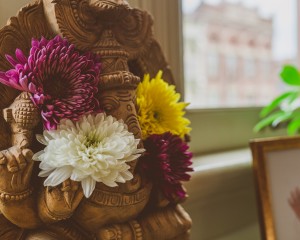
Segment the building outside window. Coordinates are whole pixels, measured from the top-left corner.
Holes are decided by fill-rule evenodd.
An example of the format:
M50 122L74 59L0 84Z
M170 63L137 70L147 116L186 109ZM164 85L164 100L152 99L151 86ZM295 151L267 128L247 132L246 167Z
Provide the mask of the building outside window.
M214 53L212 52L207 54L207 74L209 79L211 76L212 80L214 78L220 77L218 75L220 71L220 59L218 53Z
M283 90L279 85L278 73L282 65L286 63L296 64L297 60L297 26L295 0L229 0L225 1L213 0L182 0L183 14L184 68L184 73L189 72L189 76L185 76L187 86L190 75L202 76L202 87L206 88L206 96L192 95L187 87L185 93L186 99L191 103L190 108L212 108L262 106L266 104ZM196 39L203 47L197 48L197 52L190 52L186 38L191 39ZM211 78L212 74L219 77L219 101L211 101L210 97L214 95L217 88L215 84L216 80ZM188 60L191 55L208 56L199 58L198 68L191 68ZM223 56L224 61L219 61L220 66L214 69L212 62L216 61L211 56ZM265 89L267 85L270 93L252 90L259 88ZM238 97L224 97L233 93L234 88L238 93ZM237 81L233 89L232 80ZM205 69L202 65L210 69Z
M225 65L226 71L226 77L228 80L229 81L235 81L237 77L237 66L238 68L237 57L234 55L228 55L226 58L226 67Z
M250 79L255 77L257 72L255 59L247 58L249 59L244 59L243 72L244 70L244 76L246 79Z

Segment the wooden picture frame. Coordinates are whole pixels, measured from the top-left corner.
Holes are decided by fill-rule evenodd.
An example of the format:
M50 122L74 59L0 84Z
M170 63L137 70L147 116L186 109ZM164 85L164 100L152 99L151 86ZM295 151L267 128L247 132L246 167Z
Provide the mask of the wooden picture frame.
M262 240L283 240L287 239L291 240L295 239L299 239L300 233L300 214L297 215L296 212L292 206L295 206L295 195L299 196L299 201L300 199L300 137L284 137L250 140L250 146L252 151L253 161L254 176L257 193L257 198L261 230ZM300 209L300 201L299 202L299 211Z

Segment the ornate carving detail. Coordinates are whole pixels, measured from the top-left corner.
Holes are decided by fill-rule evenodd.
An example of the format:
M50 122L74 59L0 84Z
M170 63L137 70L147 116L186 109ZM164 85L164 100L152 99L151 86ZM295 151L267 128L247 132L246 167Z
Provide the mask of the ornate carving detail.
M149 48L154 40L153 37L153 21L151 16L147 12L136 9L132 9L130 13L120 21L119 25L114 29L114 31L116 38L124 48L129 54L129 59L134 59L138 58L146 53Z
M32 131L37 125L39 121L39 115L38 111L36 107L33 103L31 99L31 95L25 92L21 94L15 99L14 106L14 108L6 109L6 111L13 110L11 113L13 114L9 116L7 112L5 117L6 121L11 122L14 120L16 124L20 125L21 127Z
M31 94L24 92L18 96L10 107L3 110L3 114L6 121L10 124L12 132L12 144L24 148L28 147L31 145L33 138L33 132L34 128L39 124L40 119L38 111L36 107L31 100Z
M126 118L125 122L130 130L134 135L137 138L141 139L141 129L140 129L138 120L135 114L131 114ZM129 106L132 110L132 105L128 105L127 107L127 111Z
M101 185L97 185L96 189L90 198L84 200L76 211L74 217L77 222L86 229L92 232L95 232L99 229L105 225L109 224L118 223L124 223L128 221L137 217L145 207L149 199L150 193L152 188L152 184L148 183L141 187L138 191L130 193L106 191L101 188Z
M142 229L140 225L137 221L132 221L130 222L129 223L130 227L131 227L134 234L134 239L139 240L143 240Z
M106 0L91 0L91 6L94 6L96 9L105 10L115 11L117 9L122 9L124 8L129 9L129 6L127 2L123 0L112 0L114 1Z
M88 11L89 7L89 0L60 0L55 2L55 15L57 22L59 29L63 36L67 38L71 42L79 49L83 51L90 50L94 46L102 32L103 28L100 27L96 28L96 19L91 17L90 11Z
M81 232L79 228L77 228L77 226L70 222L60 222L59 224L51 225L50 225L46 228L42 228L38 230L30 231L23 240L75 240L92 240L96 239L94 238L89 234Z
M32 189L29 189L20 193L12 193L14 194L10 193L2 192L0 190L0 199L6 201L19 201L24 199L28 197L32 194Z
M161 239L171 239L176 238L181 235L185 235L191 227L191 220L189 216L179 204L175 206L169 206L164 208L159 211L153 211L154 209L149 210L148 214L143 215L143 217L138 220L143 230L143 236L144 240ZM159 231L160 227L163 227L163 231Z
M40 146L31 140L33 133L41 133L42 129L36 127L39 121L38 112L27 93L21 93L0 84L0 107L4 114L0 118L0 163L0 210L3 214L0 218L0 238L6 240L50 240L54 239L71 240L94 240L133 239L137 240L170 239L185 236L190 227L191 221L181 206L172 206L163 199L157 204L157 192L152 190L152 183L139 174L136 168L137 160L130 162L131 170L134 176L132 180L111 189L98 182L95 191L89 199L83 198L82 190L78 183L68 179L59 186L45 188L40 180L36 180L37 171L33 170L32 151L27 148L38 150ZM136 89L144 73L149 72L152 76L160 69L164 70L164 79L173 84L173 78L158 43L154 40L152 30L153 20L147 12L130 8L125 0L39 0L23 8L0 32L0 70L7 70L9 66L4 54L12 54L18 47L26 53L29 49L31 38L54 37L54 32L61 34L82 51L89 50L100 56L102 63L102 72L100 79L98 97L105 112L119 119L123 119L136 138L141 138L141 132L136 112ZM32 230L21 230L28 227ZM163 225L165 231L160 231Z
M88 0L61 0L56 2L55 9L57 21L61 34L66 37L80 49L83 50L90 50L98 47L101 43L100 38L103 32L106 28L110 28L113 32L117 40L128 53L130 59L135 59L146 53L149 49L153 40L153 29L152 31L153 22L152 18L147 12L136 9L132 9L123 1L115 1L93 0L89 2Z
M98 235L98 239L105 240L120 240L125 239L127 238L123 238L122 233L122 229L120 225L111 225L113 226L109 226L99 231ZM128 237L127 239L129 239Z
M67 220L69 221L64 221L51 225L48 226L48 231L53 234L54 233L56 234L57 238L54 240L61 239L61 237L65 237L66 240L95 240L95 237L93 237L93 234L91 234L85 231L73 221L71 220ZM44 238L40 238L42 240L44 240ZM38 240L39 240L39 238L37 239Z
M126 72L119 72L111 74L107 75L102 75L100 79L100 83L99 88L100 86L100 91L104 91L106 90L115 88L121 85L125 88L123 89L127 88L136 89L137 86L140 81L140 78L136 76L135 77L132 73Z
M149 187L145 187L134 193L127 194L125 193L120 193L104 192L106 191L96 189L92 196L87 200L90 204L94 204L98 206L102 205L105 206L116 207L120 207L134 205L147 201L149 196Z
M167 62L165 58L162 54L162 52L161 48L159 44L155 39L154 41L152 41L151 45L147 50L141 57L136 60L134 64L131 64L132 68L130 69L131 71L139 73L138 75L139 77L141 73L148 73L152 76L154 76L157 74L158 70L162 70L163 72L163 79L170 84L176 85L175 84L175 83L173 75Z

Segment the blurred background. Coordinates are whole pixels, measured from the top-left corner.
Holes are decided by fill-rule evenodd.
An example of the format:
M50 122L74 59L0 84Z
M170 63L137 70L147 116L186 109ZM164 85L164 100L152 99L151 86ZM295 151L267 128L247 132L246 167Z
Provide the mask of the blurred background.
M191 103L190 108L208 108L231 107L262 106L268 103L284 89L279 80L279 71L284 64L297 64L298 54L297 31L298 27L297 14L297 5L295 0L233 0L229 1L211 0L182 0L183 14L184 60L185 92L186 100Z

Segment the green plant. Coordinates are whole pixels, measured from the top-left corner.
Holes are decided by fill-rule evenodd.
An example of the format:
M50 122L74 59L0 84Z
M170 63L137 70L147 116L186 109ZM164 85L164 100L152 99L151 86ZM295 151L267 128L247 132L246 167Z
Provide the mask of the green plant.
M275 127L282 123L286 123L287 131L288 135L294 135L298 133L300 129L300 98L299 100L300 92L300 74L297 68L293 66L289 65L285 65L282 70L280 74L281 79L291 90L284 93L274 99L271 103L266 106L261 110L260 115L261 120L258 122L254 128L254 131L257 132L268 126Z

